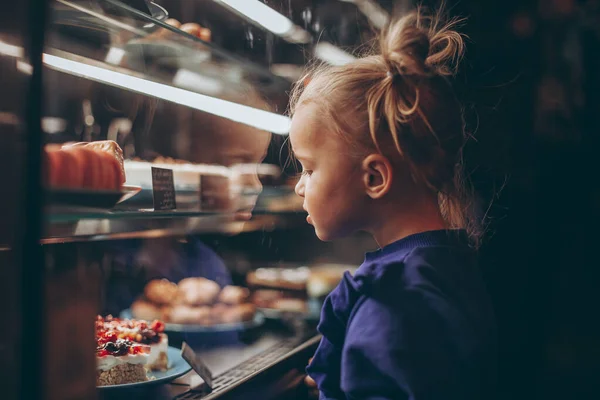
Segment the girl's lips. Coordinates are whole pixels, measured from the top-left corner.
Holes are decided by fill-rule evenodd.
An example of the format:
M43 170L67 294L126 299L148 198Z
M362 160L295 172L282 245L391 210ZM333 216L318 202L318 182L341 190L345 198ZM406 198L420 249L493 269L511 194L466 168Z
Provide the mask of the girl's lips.
M312 224L312 219L310 215L309 215L306 217L306 221L310 224Z

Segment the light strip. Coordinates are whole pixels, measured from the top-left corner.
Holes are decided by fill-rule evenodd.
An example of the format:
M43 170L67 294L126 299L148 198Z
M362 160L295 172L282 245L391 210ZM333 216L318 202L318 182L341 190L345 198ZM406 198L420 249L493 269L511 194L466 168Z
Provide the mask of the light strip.
M223 84L217 79L210 78L185 69L179 69L176 73L173 79L173 83L176 87L185 88L197 92L201 92L210 95L217 95L223 92Z
M11 57L18 58L22 58L24 55L24 51L23 47L12 45L2 41L0 41L0 54L2 54Z
M43 53L43 60L46 65L55 69L61 71L143 94L159 98L212 114L277 134L283 135L289 133L290 119L286 116L281 115L193 92L127 75L122 73Z
M376 28L383 29L387 24L389 20L389 16L387 12L378 4L372 0L340 0L351 3L354 3Z
M330 64L335 65L343 65L352 62L357 58L330 43L326 42L320 42L315 46L314 51L316 57Z
M297 26L289 19L265 4L257 0L214 0L224 4L273 33L289 41L300 43L306 43L310 42L311 36L308 32Z
M281 115L193 92L179 88L146 80L118 72L44 53L43 62L48 66L66 73L87 78L96 81L123 88L176 103L261 129L277 134L284 135L289 132L291 120L286 116ZM0 54L12 57L19 58L23 56L24 48L0 41ZM30 64L22 62L17 65L22 72L32 73ZM213 84L213 90L221 90L216 88Z
M33 66L30 64L26 62L21 60L17 60L16 65L17 69L23 73L27 75L32 75L33 73Z

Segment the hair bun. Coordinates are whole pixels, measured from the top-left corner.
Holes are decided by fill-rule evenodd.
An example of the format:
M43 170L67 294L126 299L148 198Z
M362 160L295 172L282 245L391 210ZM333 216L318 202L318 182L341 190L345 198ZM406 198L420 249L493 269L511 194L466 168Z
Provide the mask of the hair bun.
M441 17L441 12L431 16L424 15L421 10L417 10L393 22L382 35L380 45L383 59L388 67L390 72L405 75L453 75L456 71L460 60L464 52L464 42L463 35L453 29L462 21L457 18L443 24Z

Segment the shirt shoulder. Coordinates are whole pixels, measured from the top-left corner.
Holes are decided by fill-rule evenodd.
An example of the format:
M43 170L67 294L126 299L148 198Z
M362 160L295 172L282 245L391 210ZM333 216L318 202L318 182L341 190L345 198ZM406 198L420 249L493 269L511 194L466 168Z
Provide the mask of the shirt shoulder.
M477 279L478 275L475 253L467 248L448 246L429 246L425 247L417 247L401 254L387 254L383 257L367 260L357 271L354 277L355 281L359 282L364 295L382 297L382 294L396 294L400 291L409 289L436 292L448 290L458 290L457 283L467 278L471 280Z

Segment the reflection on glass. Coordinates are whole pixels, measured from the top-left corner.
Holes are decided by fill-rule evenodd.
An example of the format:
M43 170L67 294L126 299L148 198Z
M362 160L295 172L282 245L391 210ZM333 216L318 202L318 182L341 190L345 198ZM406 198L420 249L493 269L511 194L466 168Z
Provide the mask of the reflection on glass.
M271 133L254 127L204 112L179 108L169 103L159 103L149 135L150 147L138 155L142 158L173 169L176 176L176 189L189 190L193 187L200 189L200 209L204 211L235 211L238 218L249 219L252 211L262 190L260 175L273 175L277 176L280 172L278 167L261 164L265 157L271 140ZM250 102L255 109L268 110L267 106L254 92L246 92L244 102ZM191 196L189 201L194 202L199 196ZM232 101L240 100L234 97ZM182 201L188 201L181 196Z
M222 259L197 237L187 236L185 240L165 239L119 242L112 247L115 265L108 280L104 313L147 319L162 319L179 331L176 336L193 344L198 335L202 335L202 343L225 344L235 343L239 340L238 333L240 327L260 323L255 306L249 303L249 290L238 286L232 286L233 280ZM204 171L199 180L195 178L196 187L200 187L201 207L211 206L217 209L236 211L237 219L248 220L262 190L259 174L278 174L278 167L262 165L272 134L254 127L204 112L180 108L170 103L160 103L154 115L148 138L151 145L140 157L161 166L171 167L184 178L183 171ZM257 109L268 109L258 96L248 92L244 102L252 102ZM220 331L219 335L209 334L211 329Z

